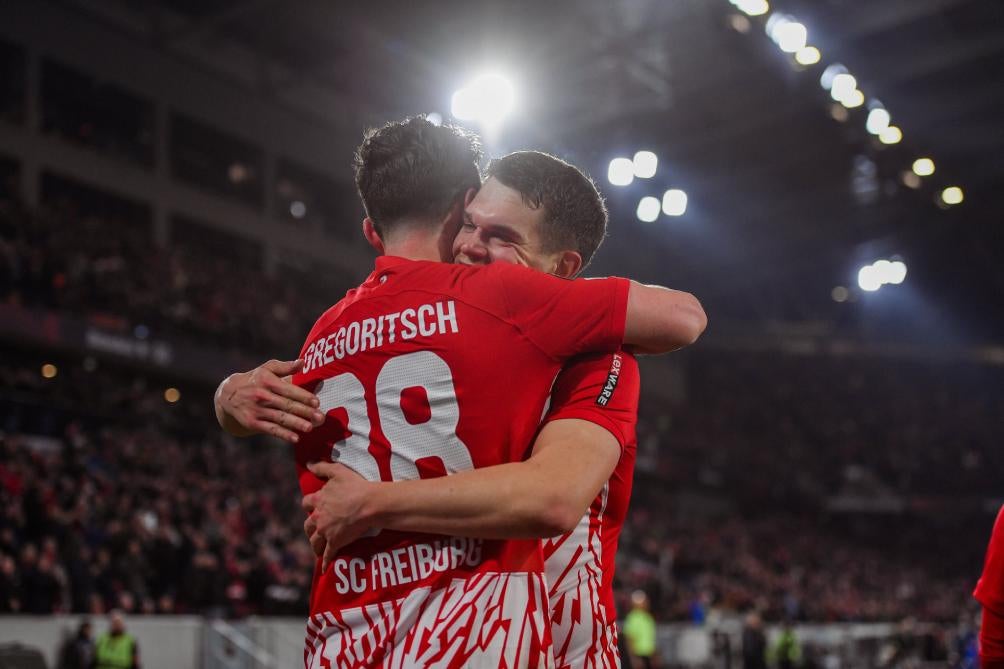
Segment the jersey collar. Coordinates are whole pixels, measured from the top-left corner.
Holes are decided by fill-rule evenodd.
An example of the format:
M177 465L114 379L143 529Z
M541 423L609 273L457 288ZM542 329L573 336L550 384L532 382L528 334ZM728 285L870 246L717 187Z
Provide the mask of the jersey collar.
M375 261L375 272L379 273L403 265L418 262L418 261L408 259L403 257L397 256L382 255L377 257Z

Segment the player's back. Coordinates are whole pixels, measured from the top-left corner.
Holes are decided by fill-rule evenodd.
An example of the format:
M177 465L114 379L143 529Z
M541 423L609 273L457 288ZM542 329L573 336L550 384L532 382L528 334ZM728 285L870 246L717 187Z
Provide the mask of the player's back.
M319 320L304 346L305 371L293 380L316 391L328 421L302 439L296 450L302 492L312 492L321 485L304 467L310 461L332 459L345 464L367 479L389 481L435 476L524 459L537 428L554 378L563 360L585 346L614 348L622 337L624 316L609 318L592 303L593 314L581 314L585 296L607 295L598 283L584 291L551 283L522 268L495 266L475 268L381 257L374 274ZM536 666L549 663L546 591L542 575L543 564L539 541L483 540L384 531L346 546L325 573L315 573L307 651L310 666L368 666ZM610 311L615 313L626 296L626 285L609 285ZM542 323L563 313L568 322L555 329Z

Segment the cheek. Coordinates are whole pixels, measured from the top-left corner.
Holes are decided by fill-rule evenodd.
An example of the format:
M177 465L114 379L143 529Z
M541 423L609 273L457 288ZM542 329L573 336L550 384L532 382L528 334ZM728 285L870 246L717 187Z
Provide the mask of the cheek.
M493 246L490 250L490 255L493 262L504 262L512 264L527 265L526 261L520 255L514 247L510 246Z

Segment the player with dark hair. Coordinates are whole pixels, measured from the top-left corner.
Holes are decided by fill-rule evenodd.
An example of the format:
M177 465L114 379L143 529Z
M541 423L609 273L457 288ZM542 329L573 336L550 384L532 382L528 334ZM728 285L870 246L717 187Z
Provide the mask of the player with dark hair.
M681 322L689 314L693 339L703 326L703 313L689 295L619 280L565 281L501 263L481 268L420 261L443 260L442 239L460 226L463 200L455 196L448 209L433 216L426 212L401 212L397 218L364 221L364 236L383 254L373 275L319 320L305 345L303 370L294 380L316 391L327 422L302 437L296 451L302 489L308 494L322 483L305 468L310 462L336 459L370 481L410 479L521 460L532 440L552 382L562 361L591 349L614 351L622 340L654 352L679 347ZM464 666L473 662L526 666L550 663L539 541L460 539L385 530L346 545L329 568L315 571L307 654L308 665L361 666L393 660L428 666ZM303 399L288 395L267 373L261 375L271 388L238 398L247 389L249 376L220 386L218 407L222 424L242 423L241 431L308 429L312 412L285 411ZM423 181L411 173L444 169L423 161L435 152L413 149L435 132L427 121L418 132L397 132L398 152L414 152L415 160L393 162L406 186ZM365 191L368 179L358 178L367 212L381 212L381 201ZM238 414L248 398L275 413ZM378 174L396 151L381 152L376 164L361 163ZM383 143L386 128L367 139Z
M367 483L338 465L319 464L311 470L333 477L319 496L306 501L319 507L305 525L316 551L326 546L329 557L363 525L481 537L541 536L543 541L555 658L558 666L615 666L617 662L616 614L612 582L617 545L630 498L636 443L635 433L640 379L636 359L624 351L583 356L565 365L554 386L544 430L525 462L477 470L446 479L385 485ZM523 150L492 161L484 187L466 208L464 224L453 245L456 263L510 262L571 279L589 261L605 235L607 212L594 183L578 169L548 154ZM584 223L579 231L569 210Z
M983 573L974 592L975 597L983 607L982 623L980 633L980 658L983 669L1004 669L1004 507L1002 507L996 520L987 551Z

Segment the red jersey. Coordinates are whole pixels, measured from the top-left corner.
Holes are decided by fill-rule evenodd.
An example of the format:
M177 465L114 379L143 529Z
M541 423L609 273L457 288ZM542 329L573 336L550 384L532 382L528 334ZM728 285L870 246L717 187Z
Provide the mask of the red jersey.
M326 424L302 436L295 451L302 493L312 493L323 484L305 468L311 461L330 460L345 464L368 480L389 481L431 477L525 459L532 442L555 377L566 359L590 350L616 350L622 343L629 283L622 279L568 281L504 263L478 267L380 257L374 273L317 321L303 348L304 369L292 381L317 393ZM535 540L485 540L383 530L347 545L325 572L315 568L305 661L308 667L415 666L551 666L550 639L540 542Z
M989 669L1004 669L1004 507L1002 507L996 520L987 551L983 573L974 592L974 597L984 606L983 622L980 638L980 654L984 664Z
M556 667L595 668L619 667L613 582L618 541L627 512L632 486L637 443L636 430L640 384L638 365L633 355L624 352L591 354L572 360L561 372L552 394L552 405L544 422L572 418L586 420L605 428L615 436L623 451L612 475L572 533L543 541L545 568L551 608L551 629Z

